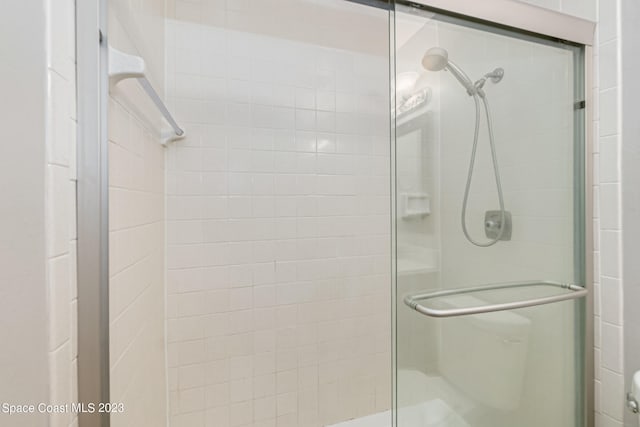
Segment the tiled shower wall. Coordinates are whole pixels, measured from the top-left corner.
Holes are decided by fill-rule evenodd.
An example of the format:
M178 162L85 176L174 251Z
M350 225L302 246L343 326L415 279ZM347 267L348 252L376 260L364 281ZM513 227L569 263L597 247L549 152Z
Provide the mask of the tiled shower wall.
M123 402L126 412L111 414L111 425L115 427L128 426L165 426L167 421L167 398L165 328L165 271L164 149L160 143L157 123L150 123L156 118L157 110L147 104L147 97L134 81L123 81L110 88L109 107L109 206L110 273L109 294L110 336L110 398L112 402ZM141 56L146 60L147 72L153 84L162 92L164 77L164 0L156 0L136 3L120 0L110 0L109 5L109 35L110 45L127 53Z
M621 194L620 146L622 141L620 104L621 84L619 62L619 51L621 44L619 21L619 1L599 0L598 5L598 25L594 63L594 97L596 104L594 111L594 208L595 212L594 233L596 245L595 268L596 293L595 298L595 384L596 426L623 426L625 399L623 360L623 300Z
M174 20L168 22L168 76L171 104L189 136L167 150L167 264L170 407L172 426L319 426L389 409L391 402L390 365L390 317L388 63L385 45L377 56L246 32Z
M76 221L75 189L76 185L76 154L75 138L76 134L75 45L75 2L71 0L57 1L46 1L47 37L47 83L48 87L46 111L47 118L46 141L46 223L47 287L49 338L48 344L49 358L49 401L53 404L64 404L77 401L77 344ZM49 414L49 426L60 427L77 425L77 415L68 413Z

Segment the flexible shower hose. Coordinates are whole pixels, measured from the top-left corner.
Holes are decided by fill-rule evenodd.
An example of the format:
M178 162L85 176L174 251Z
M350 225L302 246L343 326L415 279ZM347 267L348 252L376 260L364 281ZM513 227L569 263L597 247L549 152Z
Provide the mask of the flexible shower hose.
M488 247L497 243L501 238L504 232L506 216L504 206L504 200L495 146L490 110L486 96L480 96L483 102L486 114L490 148L500 208L500 228L495 238L485 242L478 242L471 237L467 229L466 222L466 213L470 188L471 185L479 137L480 121L480 106L478 93L473 93L476 115L474 137L470 162L468 172L462 207L461 220L463 233L469 242L479 247Z

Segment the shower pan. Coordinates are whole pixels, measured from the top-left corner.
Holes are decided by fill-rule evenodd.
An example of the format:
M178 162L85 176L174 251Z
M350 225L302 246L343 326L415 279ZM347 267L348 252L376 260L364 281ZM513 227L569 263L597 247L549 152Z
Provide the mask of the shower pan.
M396 427L434 426L445 427L559 427L592 425L588 402L590 357L585 344L588 323L589 249L586 224L585 179L585 47L581 44L524 31L419 4L400 1L395 4L394 71L402 80L402 90L395 94L393 129L395 150L394 191L395 206L394 225L395 331L394 423ZM422 195L429 203L424 215L407 215L407 199ZM406 109L407 99L424 92L431 94L420 103Z

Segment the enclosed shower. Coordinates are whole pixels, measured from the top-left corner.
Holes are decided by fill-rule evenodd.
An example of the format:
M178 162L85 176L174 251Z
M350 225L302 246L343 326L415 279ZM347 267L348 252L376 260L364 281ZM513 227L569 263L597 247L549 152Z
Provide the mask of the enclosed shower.
M577 45L457 17L413 5L395 5L395 70L397 76L414 75L412 87L396 98L401 102L408 94L429 88L430 98L395 117L395 293L396 299L395 396L396 426L585 426L585 288L584 127L583 49Z
M108 261L102 307L108 314L108 324L95 341L106 343L100 392L132 410L110 414L110 426L233 427L586 427L588 410L586 345L589 247L587 228L584 44L430 6L430 1L324 0L214 1L151 0L136 6L124 0L105 1L108 29L101 38L111 80L105 83L108 132ZM86 379L99 370L82 372Z

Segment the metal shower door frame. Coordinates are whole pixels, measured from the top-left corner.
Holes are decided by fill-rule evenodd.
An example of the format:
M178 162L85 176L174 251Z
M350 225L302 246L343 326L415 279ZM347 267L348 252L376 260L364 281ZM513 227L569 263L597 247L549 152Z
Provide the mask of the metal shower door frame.
M585 297L583 350L584 356L583 376L585 380L584 426L591 427L595 426L594 377L595 370L594 359L594 305L593 286L594 282L593 207L593 95L593 47L596 24L591 21L518 1L510 0L485 0L481 2L464 0L409 0L401 3L411 3L441 14L458 17L469 22L479 22L535 36L562 40L583 46L583 76L582 87L585 101L584 128L575 130L581 131L584 142L582 153L582 163L576 169L583 174L581 200L573 204L583 206L583 214L578 220L578 227L582 229L584 254L582 264L585 288L588 292ZM392 257L395 253L395 237L392 242ZM397 327L394 314L393 325L394 334ZM395 267L392 285L395 293ZM394 295L392 299L394 307L398 298ZM394 339L393 347L394 361L396 348ZM392 68L392 81L395 74ZM396 0L392 0L395 9ZM392 135L392 147L395 142ZM391 53L390 60L395 57ZM389 39L393 41L393 34Z
M110 393L109 332L109 241L108 218L108 136L107 132L108 62L106 37L107 17L107 0L83 0L76 2L77 118L77 226L78 243L77 258L78 313L77 320L78 358L78 401L84 404L87 410L78 414L79 427L107 427L111 424L108 412L98 412L98 403L108 403ZM93 411L88 407L95 404Z
M458 0L411 0L411 2L451 14L455 14L467 17L473 20L478 20L506 26L516 29L572 42L587 46L593 45L596 24L588 20L519 1L511 0L486 0L480 1Z

